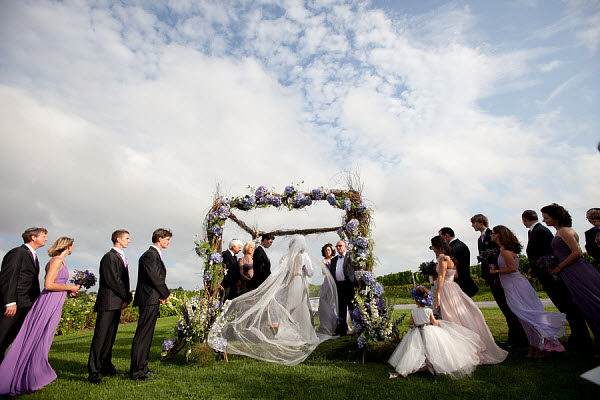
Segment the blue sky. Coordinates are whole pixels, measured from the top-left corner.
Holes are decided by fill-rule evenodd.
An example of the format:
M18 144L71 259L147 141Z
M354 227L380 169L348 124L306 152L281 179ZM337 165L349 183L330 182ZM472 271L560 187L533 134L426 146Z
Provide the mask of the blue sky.
M600 199L599 106L600 1L336 1L96 1L29 1L0 2L0 133L5 144L0 151L3 192L0 205L5 212L0 222L0 256L17 244L24 228L38 224L49 228L51 241L62 235L75 236L77 248L70 260L71 268L96 268L102 254L110 248L110 232L123 227L133 232L127 258L135 264L157 226L169 227L176 233L167 254L169 287L199 285L202 263L193 253L193 234L202 234L202 223L218 183L226 196L247 194L247 186L266 185L280 191L288 184L303 181L302 189L343 187L345 170L360 170L365 195L374 209L377 275L414 268L431 257L428 240L443 226L451 226L470 247L475 264L476 235L468 221L475 212L489 215L492 224L507 224L525 243L526 236L519 217L522 210L557 202L569 209L579 234L589 227L583 214ZM296 212L273 211L249 213L242 218L261 229L338 225L342 216L325 205ZM287 241L280 239L270 253L275 261L283 254ZM227 224L224 237L247 239L242 232ZM335 236L325 235L310 240L315 251Z

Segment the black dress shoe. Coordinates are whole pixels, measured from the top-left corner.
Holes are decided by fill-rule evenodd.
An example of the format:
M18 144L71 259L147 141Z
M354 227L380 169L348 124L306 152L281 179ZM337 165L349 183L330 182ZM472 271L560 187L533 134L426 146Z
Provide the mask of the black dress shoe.
M135 378L131 378L132 380L137 381L143 381L147 382L150 381L154 381L154 378L149 377L146 375L144 376L143 376Z
M92 378L88 377L88 382L92 384L99 384L103 383L102 379L100 378Z
M113 369L113 370L106 372L101 372L103 376L114 376L122 373L121 371L117 369Z

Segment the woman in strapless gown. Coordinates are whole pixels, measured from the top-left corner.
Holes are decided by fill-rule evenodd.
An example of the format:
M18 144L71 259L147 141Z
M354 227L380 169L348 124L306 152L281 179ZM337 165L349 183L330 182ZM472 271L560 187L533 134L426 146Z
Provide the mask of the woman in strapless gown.
M79 290L79 286L66 284L69 278L69 274L64 258L72 252L74 239L62 237L48 249L49 255L53 257L46 266L45 288L35 302L26 317L18 334L0 366L0 395L15 395L32 392L40 389L55 380L57 376L48 361L48 354L59 323L61 319L62 309L67 293L76 294Z
M338 324L337 307L337 296L332 296L333 292L328 286L329 284L325 278L321 287L318 310L319 320L319 326L318 331L325 334L334 335ZM322 273L324 276L329 272L331 272L331 261L335 253L334 246L330 243L328 243L321 248L321 253L324 258L322 260Z
M556 228L556 234L552 241L552 246L559 263L555 268L549 271L562 279L573 296L573 300L592 331L595 343L596 353L600 355L600 271L589 262L583 258L583 253L578 243L579 238L576 232L571 228L572 223L571 216L561 205L554 203L541 209L544 224Z
M240 295L247 292L251 290L250 283L254 275L253 262L253 254L255 249L255 245L253 241L248 241L243 247L243 252L244 256L238 260L240 271L240 282L239 293Z
M537 294L527 279L521 275L518 268L519 264L517 254L521 252L522 247L515 235L506 226L498 225L492 229L491 239L500 246L500 254L498 260L498 269L490 268L490 275L498 275L506 296L507 303L511 310L518 318L528 338L531 347L528 357L541 358L549 356L551 351L560 352L566 351L557 339L565 335L565 325L566 315L558 312L546 312Z
M473 331L478 334L485 347L480 355L481 364L497 364L502 362L507 357L508 352L502 349L496 344L481 312L473 300L466 295L454 281L456 270L454 260L452 260L452 251L444 239L440 235L431 239L431 247L438 258L436 288L435 292L434 307L440 306L443 319L460 325Z

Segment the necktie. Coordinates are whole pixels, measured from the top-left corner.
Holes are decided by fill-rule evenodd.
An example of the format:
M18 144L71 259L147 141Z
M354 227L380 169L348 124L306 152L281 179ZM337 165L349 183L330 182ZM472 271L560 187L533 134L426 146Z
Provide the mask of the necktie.
M34 251L33 254L34 262L37 268L39 269L39 261L37 257L37 255Z

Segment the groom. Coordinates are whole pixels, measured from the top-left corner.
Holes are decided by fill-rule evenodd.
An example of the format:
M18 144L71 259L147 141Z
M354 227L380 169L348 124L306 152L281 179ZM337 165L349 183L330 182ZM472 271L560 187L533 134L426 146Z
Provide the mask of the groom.
M88 360L88 382L96 384L102 383L102 376L119 374L112 362L112 350L115 340L122 310L128 306L132 299L127 261L123 251L130 242L130 233L125 230L117 230L110 235L114 247L104 255L100 262L100 276L98 293L94 309L97 313L96 323Z
M338 255L332 259L330 266L332 275L335 281L338 295L338 326L335 333L342 336L348 334L347 313L354 297L355 289L358 285L355 275L355 265L351 255L347 251L347 247L345 241L337 241L336 248Z
M250 286L251 290L258 288L267 278L271 273L271 264L265 250L271 247L271 246L274 241L275 237L272 233L266 233L261 236L261 243L256 249L253 256L253 264L254 274L250 282Z
M40 266L36 253L37 249L44 246L47 239L46 235L48 231L44 228L29 228L22 235L24 244L9 251L3 258L0 273L0 299L2 310L0 317L0 364L3 359L6 351L17 335L23 323L26 316L40 293L40 287L38 279Z
M132 344L131 357L130 378L134 380L149 381L154 379L148 377L148 373L152 373L148 367L149 352L155 328L156 321L158 317L160 304L164 304L170 300L170 292L165 283L167 271L162 258L162 251L169 246L172 235L171 231L166 229L156 229L152 235L153 245L139 258L138 281L133 306L139 306L139 318L134 338Z

